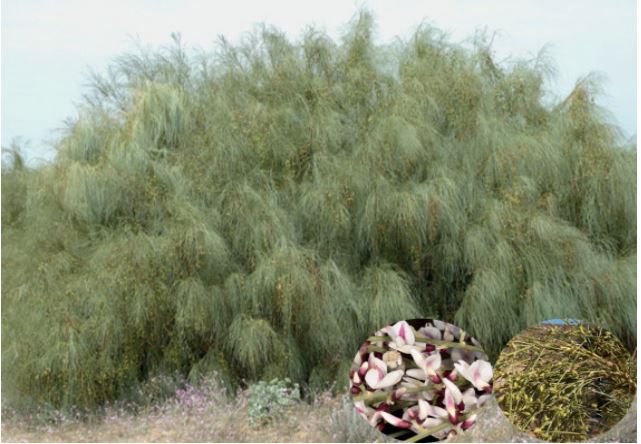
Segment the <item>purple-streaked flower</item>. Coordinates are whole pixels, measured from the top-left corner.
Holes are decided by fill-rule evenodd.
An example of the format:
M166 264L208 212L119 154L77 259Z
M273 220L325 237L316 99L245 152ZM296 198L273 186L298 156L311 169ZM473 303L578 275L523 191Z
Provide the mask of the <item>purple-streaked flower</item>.
M411 429L417 433L420 433L421 429L415 425L419 425L423 428L431 428L439 425L448 419L448 414L444 409L432 405L423 399L419 399L418 404L407 409L403 415L402 419L412 423Z
M387 412L380 412L384 420L390 424L396 427L403 429L407 429L411 427L412 426L411 422L405 420L389 413Z
M463 403L463 396L458 387L452 382L447 379L443 379L443 383L445 386L445 391L444 402L445 408L449 416L449 419L452 424L457 424L459 417L459 410L463 410L460 408Z
M423 399L419 399L418 402L419 415L419 419L423 420L429 417L436 418L447 418L448 412L444 409L440 407L431 404Z
M365 375L365 381L370 388L375 389L381 389L393 386L401 380L404 374L404 370L397 370L388 373L387 366L384 361L375 357L374 354L370 354L369 361L369 368Z
M476 414L472 414L462 422L460 426L463 431L464 431L470 428L476 422L477 416Z
M450 381L454 382L456 381L458 376L458 372L456 368L452 369L454 370L444 372L443 376L450 380Z
M407 378L411 378L416 380L425 381L427 378L426 373L420 368L413 368L406 370L405 375ZM410 381L413 382L415 381Z
M389 347L395 350L397 350L403 353L410 353L410 351L416 348L414 331L410 325L405 321L400 321L392 326L385 327L385 331L392 339L389 343Z
M454 364L455 367L461 375L473 384L476 389L481 390L491 390L490 382L492 378L493 374L491 365L486 360L476 360L470 365L464 361L460 361Z
M438 375L437 370L441 367L442 361L440 353L437 353L430 355L426 358L422 353L417 350L411 350L411 354L418 368L422 370L426 376L424 379L430 378L431 381L435 383L440 383L442 378Z

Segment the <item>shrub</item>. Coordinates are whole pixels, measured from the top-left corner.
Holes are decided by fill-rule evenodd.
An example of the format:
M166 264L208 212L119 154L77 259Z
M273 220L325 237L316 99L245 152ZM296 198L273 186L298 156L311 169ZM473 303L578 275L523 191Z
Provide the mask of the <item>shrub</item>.
M236 46L222 40L214 52L192 56L177 39L168 48L119 56L103 76L95 76L78 116L60 142L54 163L30 169L16 158L2 169L2 310L2 392L15 402L89 407L114 400L156 374L195 375L212 364L232 384L275 377L322 386L324 379L337 374L369 332L402 319L426 315L459 325L481 341L491 358L524 326L550 317L582 319L602 324L632 347L636 340L636 150L625 147L617 131L594 101L599 87L593 76L579 81L566 100L546 105L542 100L548 71L544 59L498 64L483 39L466 46L453 44L431 26L420 26L409 39L391 46L375 45L373 17L360 12L339 43L312 28L296 43L270 27L259 27Z

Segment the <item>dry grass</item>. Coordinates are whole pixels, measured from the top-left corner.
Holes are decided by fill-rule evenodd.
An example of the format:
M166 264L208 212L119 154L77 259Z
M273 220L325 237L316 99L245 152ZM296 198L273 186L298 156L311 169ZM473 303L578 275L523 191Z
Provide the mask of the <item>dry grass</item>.
M248 421L247 394L242 394L233 402L223 398L194 399L191 403L175 398L160 405L146 409L136 415L117 409L108 410L103 416L89 420L70 419L59 417L54 421L44 421L17 415L5 409L2 413L2 442L395 442L370 427L355 414L350 403L335 397L321 396L312 404L300 403L289 407L282 416L266 426L252 427ZM479 417L478 423L464 434L455 438L451 442L539 442L514 428L500 410L493 399ZM593 439L599 442L636 442L636 398L631 409L623 420L608 432Z
M11 412L3 411L2 420L2 442L323 442L332 441L331 429L328 425L332 412L341 401L323 395L311 404L301 402L286 409L284 414L265 426L252 427L248 420L247 396L244 392L232 402L227 399L195 396L187 400L175 398L156 406L146 408L136 414L130 413L123 409L108 409L103 415L90 419L76 419L60 416L55 420L44 421L33 418L29 419Z

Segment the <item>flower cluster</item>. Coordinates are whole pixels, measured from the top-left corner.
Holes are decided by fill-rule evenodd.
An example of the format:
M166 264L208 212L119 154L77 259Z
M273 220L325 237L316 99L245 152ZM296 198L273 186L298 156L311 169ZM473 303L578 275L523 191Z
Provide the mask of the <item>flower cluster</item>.
M356 356L350 372L351 392L357 411L374 427L397 438L415 442L428 437L443 439L470 428L475 422L479 408L483 406L492 393L492 368L478 342L458 327L438 320L424 321L401 321L378 331L362 345Z

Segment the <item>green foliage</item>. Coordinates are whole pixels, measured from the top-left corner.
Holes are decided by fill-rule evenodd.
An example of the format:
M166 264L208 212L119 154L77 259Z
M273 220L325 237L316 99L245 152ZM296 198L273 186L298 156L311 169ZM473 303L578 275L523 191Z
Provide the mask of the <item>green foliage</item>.
M284 408L291 405L300 400L300 393L298 385L286 378L285 380L273 379L270 381L260 381L250 385L249 390L248 411L251 424L262 424L273 419L283 412Z
M374 45L373 17L360 12L339 43L311 28L296 43L275 29L260 26L235 47L222 39L215 52L190 55L176 37L170 47L120 56L103 76L96 77L77 118L60 142L54 163L29 169L14 148L2 171L2 309L3 394L14 402L91 406L120 397L152 376L165 373L197 378L211 370L223 375L229 385L261 378L285 378L320 386L352 357L361 340L385 324L426 315L459 324L482 342L491 356L527 325L549 318L575 318L596 322L617 334L631 348L636 340L636 148L624 147L619 133L595 102L598 80L588 76L560 103L544 103L545 81L550 72L544 53L533 60L496 63L486 39L480 35L467 46L454 45L435 29L421 25L409 39L387 46Z

